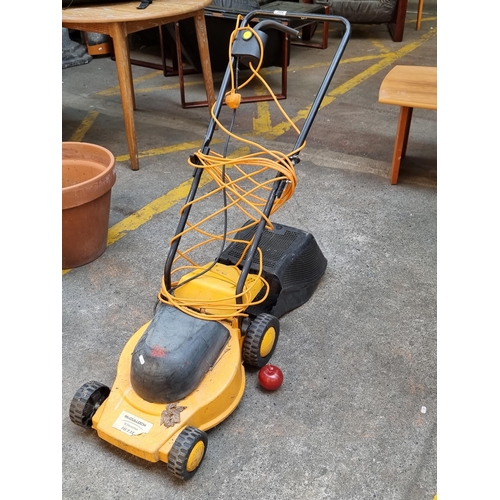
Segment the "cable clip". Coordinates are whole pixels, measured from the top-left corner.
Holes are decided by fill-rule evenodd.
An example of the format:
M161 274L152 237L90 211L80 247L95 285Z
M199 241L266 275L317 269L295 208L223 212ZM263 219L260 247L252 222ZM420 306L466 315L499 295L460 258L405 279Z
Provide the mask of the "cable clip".
M237 109L239 106L241 102L241 94L236 93L234 90L230 90L232 91L225 97L225 101L227 105L230 109Z

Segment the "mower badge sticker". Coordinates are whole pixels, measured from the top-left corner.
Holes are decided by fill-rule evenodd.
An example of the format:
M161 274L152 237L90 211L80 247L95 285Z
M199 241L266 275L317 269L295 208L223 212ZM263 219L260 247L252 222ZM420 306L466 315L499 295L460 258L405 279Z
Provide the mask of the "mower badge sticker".
M149 422L131 414L123 410L120 415L113 424L112 427L121 431L131 436L137 436L142 434L146 434L150 431L153 426L153 424Z
M180 413L188 407L184 406L178 406L177 403L170 403L166 405L166 409L162 411L160 425L162 424L166 427L173 427L175 424L180 423Z

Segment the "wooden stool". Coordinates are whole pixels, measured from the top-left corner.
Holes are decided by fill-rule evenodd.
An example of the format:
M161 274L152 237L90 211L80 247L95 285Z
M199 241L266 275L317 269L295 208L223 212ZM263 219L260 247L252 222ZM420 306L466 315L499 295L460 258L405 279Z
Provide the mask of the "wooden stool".
M437 110L437 67L396 65L385 77L380 87L379 94L379 103L401 106L393 156L391 174L391 184L397 184L401 159L405 157L413 109L418 108Z

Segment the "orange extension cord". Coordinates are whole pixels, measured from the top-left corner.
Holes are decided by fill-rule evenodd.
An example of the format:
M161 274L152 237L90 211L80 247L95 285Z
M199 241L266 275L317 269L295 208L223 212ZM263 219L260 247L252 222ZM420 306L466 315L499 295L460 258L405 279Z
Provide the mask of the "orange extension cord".
M247 247L234 267L238 267L252 242L234 239L235 233L258 224L263 217L266 221L266 227L272 230L272 223L262 210L266 203L273 184L281 179L286 181L282 194L274 202L271 213L276 212L293 194L297 181L293 164L290 158L305 147L305 142L297 149L287 154L265 148L259 144L236 135L223 126L214 114L215 103L211 110L211 115L221 131L236 140L255 148L257 152L233 158L228 158L212 151L205 155L199 150L195 155L201 164L196 164L188 160L189 165L202 169L214 180L218 187L207 194L201 196L181 208L180 214L193 205L224 191L228 201L221 209L193 224L188 221L184 230L171 239L170 244L193 230L203 237L202 241L184 251L177 250L173 263L183 259L188 263L172 270L172 275L181 272L198 270L200 276L208 271L207 265L198 265L188 254L210 242L219 241L242 243ZM264 285L265 293L259 295L260 299L246 302L242 299L249 290L246 286L242 293L209 301L176 297L174 293L167 291L163 279L159 300L175 307L192 316L207 320L229 320L235 317L246 316L245 310L264 301L269 293L269 286L262 277L262 252L258 247L259 263L258 280L251 286L255 286L260 282ZM226 93L225 98L229 108L236 109L242 100L237 91L250 83L254 78L258 78L267 89L284 117L296 132L301 133L279 103L271 88L258 72L263 62L263 44L257 33L250 27L238 27L243 17L239 16L229 44L229 61L232 57L231 48L238 31L250 30L257 39L261 49L261 57L256 69L249 63L252 75L235 90L234 70L231 64L231 90ZM213 234L201 228L206 222L232 208L238 208L251 222L244 227L227 230L226 234ZM236 302L236 297L241 298L242 303L235 306L234 313L227 314L228 300ZM266 170L274 174L264 181L258 180ZM224 281L229 278L218 273L209 266L210 272ZM172 291L184 284L177 281L172 283ZM204 312L204 308L210 308L211 314ZM227 171L231 168L231 176ZM218 310L222 313L213 313Z

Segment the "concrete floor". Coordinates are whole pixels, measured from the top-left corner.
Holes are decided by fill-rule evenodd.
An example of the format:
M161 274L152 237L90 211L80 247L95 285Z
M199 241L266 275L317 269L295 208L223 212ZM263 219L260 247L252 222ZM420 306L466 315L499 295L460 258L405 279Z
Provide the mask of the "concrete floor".
M137 109L135 116L141 170L131 171L114 62L108 57L94 58L90 63L63 70L62 140L96 143L110 150L116 157L117 181L112 190L109 246L103 255L87 265L62 273L62 499L231 499L337 499L432 500L437 491L436 253L437 145L436 112L415 109L407 152L397 186L390 185L389 174L399 109L377 103L378 89L386 73L397 64L437 65L437 1L425 1L421 31L415 30L417 0L410 0L403 43L393 43L385 26L353 26L351 39L309 136L297 168L298 184L292 199L275 214L273 220L312 232L328 260L327 271L310 301L281 318L281 336L272 361L284 371L284 385L272 394L258 388L257 371L248 370L245 394L234 414L208 433L208 452L196 476L184 483L169 476L164 463L148 463L102 441L92 429L87 431L69 422L68 409L74 393L84 383L93 379L112 386L120 353L129 337L152 316L169 242L177 223L179 209L192 171L186 161L202 142L209 120L207 108L181 109L177 77L164 77L159 71L133 65ZM291 117L310 105L335 48L339 33L331 29L328 50L292 47L287 99L280 102ZM295 137L278 127L282 120L268 103L242 105L238 113L237 134L251 134L264 145L287 151ZM187 76L188 100L204 98L201 75ZM269 67L264 73L279 86L279 71ZM215 85L222 75L214 74Z

